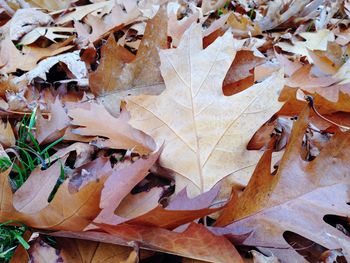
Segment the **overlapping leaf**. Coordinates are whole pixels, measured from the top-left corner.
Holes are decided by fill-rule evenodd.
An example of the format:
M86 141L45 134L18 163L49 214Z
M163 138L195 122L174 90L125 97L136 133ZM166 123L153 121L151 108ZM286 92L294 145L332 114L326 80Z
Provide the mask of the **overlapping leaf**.
M245 243L256 246L268 245L275 248L270 250L281 259L297 258L300 262L303 258L292 249L277 249L279 248L291 248L282 236L285 231L292 231L330 249L340 248L348 258L350 254L350 238L340 231L325 222L323 218L328 214L343 216L347 216L350 210L348 205L349 199L348 193L350 181L349 170L349 148L350 136L349 132L337 132L327 145L322 150L319 156L311 162L307 162L301 159L301 145L308 122L308 108L299 117L293 129L289 143L278 168L277 174L271 175L270 171L271 161L271 150L265 152L258 165L249 183L242 196L238 199L235 207L230 210L226 210L218 220L217 225L224 225L236 220L229 228L238 229L242 227L253 229L253 235L249 237Z

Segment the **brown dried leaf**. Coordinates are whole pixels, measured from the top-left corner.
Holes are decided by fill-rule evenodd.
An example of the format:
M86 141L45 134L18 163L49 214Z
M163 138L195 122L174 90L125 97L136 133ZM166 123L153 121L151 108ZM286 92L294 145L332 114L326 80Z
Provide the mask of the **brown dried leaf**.
M347 258L350 253L350 239L340 231L326 223L322 218L327 214L345 216L349 210L348 201L348 191L350 180L348 168L350 133L337 132L312 163L304 161L301 157L301 145L308 122L308 108L302 112L294 126L290 140L276 174L271 176L271 150L266 151L259 163L247 187L238 200L235 207L229 211L224 212L218 220L218 225L225 225L234 220L239 220L227 227L231 229L252 228L253 234L245 241L246 245L277 247L290 247L283 237L283 233L287 230L298 234L327 248L342 248ZM267 249L283 261L292 258L302 260L301 256L291 249L272 249Z
M265 58L255 56L253 51L243 50L237 51L237 53L225 77L223 84L223 91L226 96L230 96L235 94L253 85L254 83L254 79L252 70L257 66L261 64L265 61Z
M233 35L236 37L249 37L258 35L262 34L262 32L258 24L253 22L248 16L244 16L238 13L231 13L228 18L227 20L227 24L232 28Z
M105 36L109 31L115 31L124 26L132 23L138 20L141 14L137 6L135 1L129 1L125 6L125 12L121 4L115 4L110 13L105 16L101 17L90 13L84 18L84 22L91 27L91 33L84 24L75 19L74 27L76 28L79 40L81 41L83 45L87 45L89 42L93 43ZM114 1L110 1L111 4Z
M72 193L69 189L69 183L67 179L59 188L52 201L47 204L47 193L51 191L53 187L52 183L57 181L50 177L58 177L61 170L56 168L60 166L58 160L56 164L45 171L39 171L37 176L30 176L22 187L16 192L14 197L9 181L8 175L11 168L0 174L1 185L0 190L0 220L5 221L10 218L22 222L27 225L36 228L55 230L65 230L76 231L83 230L93 219L100 211L99 205L100 193L105 179L104 174L100 174L101 179L97 181L91 181L78 191ZM43 174L47 174L48 180L46 185L36 181L41 180ZM36 202L34 198L41 200L40 211L36 210ZM31 198L27 199L27 194L30 194ZM34 210L27 208L29 204ZM42 195L37 195L37 193L46 193ZM99 169L103 172L103 166ZM53 169L56 173L50 173ZM15 205L13 199L17 200ZM16 210L16 206L20 211Z
M60 262L69 263L67 262L76 263L83 263L87 262L94 263L104 262L109 263L119 262L130 263L135 263L138 257L132 248L121 246L77 239L61 238L56 238L56 244L55 248L49 245L39 237L32 241L30 248L28 251L30 258L30 262L35 263L49 263Z
M119 104L119 99L129 93L137 92L137 90L141 88L146 91L163 87L163 80L161 76L159 68L160 62L158 52L159 48L167 48L167 19L165 7L163 5L159 10L156 16L147 23L146 29L134 62L125 64L122 55L121 48L115 46L114 40L110 39L108 43L111 47L107 46L103 51L100 65L97 70L90 75L90 87L93 93L102 97L109 109L114 108L113 112L117 111ZM117 95L118 92L125 92L121 96Z
M200 195L195 198L190 199L187 194L186 188L179 192L172 202L168 206L164 208L160 205L151 210L146 213L126 222L130 224L138 225L155 226L168 229L174 229L177 227L192 221L196 219L201 218L208 215L218 211L224 207L214 208L209 208L209 206L217 195L220 188L220 184L211 189L211 190Z
M9 37L8 37L1 41L0 62L1 72L5 73L9 73L14 72L18 69L26 71L30 70L36 67L38 61L46 57L53 56L59 54L72 48L72 45L68 45L71 39L60 43L54 44L46 48L32 47L27 46L23 47L22 51L18 50L10 39Z
M14 193L13 198L13 205L16 210L22 213L35 214L49 205L48 199L60 175L61 166L64 165L66 158L63 159L56 162L46 170L41 170L40 166L36 167L32 172L30 176L30 180L28 180ZM33 190L39 187L35 185L40 185L40 188L35 191Z
M65 9L69 7L72 4L78 0L62 0L58 1L46 0L26 0L26 2L27 2L33 6L38 7L49 10L56 10Z
M149 158L145 159L141 158L132 164L127 166L124 168L113 171L106 181L102 190L101 195L100 205L101 211L98 215L94 220L95 223L103 223L107 224L116 225L128 220L119 216L114 213L114 212L121 202L126 195L147 175L149 170L152 166L157 160L162 150L162 148L156 153L151 155Z
M69 124L70 120L58 97L57 97L54 102L49 104L49 110L51 113L49 119L45 119L41 114L38 115L36 121L36 137L39 143L49 143L54 141L60 138L64 134L65 130Z
M137 152L144 154L155 150L155 143L151 137L139 130L135 129L128 123L129 119L129 114L125 111L122 112L118 119L114 117L106 110L104 106L96 103L91 103L89 110L81 108L70 109L67 114L73 119L71 123L72 125L83 126L80 128L73 129L73 133L85 136L101 136L109 138L107 139L99 138L94 140L94 144L100 148L129 149L133 149Z
M9 122L3 122L1 119L0 121L0 142L3 146L10 147L15 145L16 141L11 125Z
M224 6L226 2L226 0L214 0L216 1L208 0L203 0L202 2L202 6L201 6L203 14L206 14L212 11L214 11Z
M126 240L138 242L142 246L149 247L155 250L191 258L213 262L220 262L224 263L229 262L243 262L242 258L231 243L226 238L212 234L205 226L195 223L191 223L185 231L180 233L174 232L160 228L140 226L123 225L119 226L98 225L103 229L112 235Z

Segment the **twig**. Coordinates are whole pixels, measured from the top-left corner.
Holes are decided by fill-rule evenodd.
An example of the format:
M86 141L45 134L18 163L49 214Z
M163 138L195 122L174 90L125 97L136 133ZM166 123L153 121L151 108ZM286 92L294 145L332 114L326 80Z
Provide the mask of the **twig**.
M346 130L344 131L350 130L350 127L345 126L334 122L333 121L328 119L320 114L315 107L314 102L314 100L312 96L310 95L306 95L305 98L308 102L310 106L316 115L327 122L328 122L338 127L342 130Z

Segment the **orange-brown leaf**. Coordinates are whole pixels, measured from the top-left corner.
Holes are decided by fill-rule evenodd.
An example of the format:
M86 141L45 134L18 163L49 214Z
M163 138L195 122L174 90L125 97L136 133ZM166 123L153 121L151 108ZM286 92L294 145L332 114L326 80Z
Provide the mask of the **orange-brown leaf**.
M118 226L100 225L100 227L112 235L126 240L138 242L143 246L152 248L153 250L157 250L186 257L209 261L226 263L231 262L237 263L244 262L232 244L225 238L221 236L217 236L212 233L202 225L194 223L191 223L185 231L180 233L174 232L160 228L139 226L124 225Z
M101 180L91 181L78 191L74 192L69 190L69 180L66 180L60 187L50 203L46 203L47 193L51 193L50 188L54 179L48 178L48 184L36 183L42 173L38 172L37 176L29 177L25 183L24 188L28 190L31 185L31 195L29 200L26 200L23 192L19 187L19 197L14 198L8 176L10 169L0 174L0 221L6 221L10 219L19 221L29 226L37 228L55 230L67 230L74 231L83 230L96 216L100 210L99 206L100 194L105 179L101 173ZM32 211L28 209L21 211L26 206L25 204L35 207L36 202L34 198L41 200L40 211ZM49 171L55 171L56 174L50 175L58 177L60 170L55 166L51 166L47 172L49 175ZM18 204L14 205L14 201L23 203L23 205ZM43 196L35 194L38 192L40 194L44 193ZM100 170L103 170L101 166Z

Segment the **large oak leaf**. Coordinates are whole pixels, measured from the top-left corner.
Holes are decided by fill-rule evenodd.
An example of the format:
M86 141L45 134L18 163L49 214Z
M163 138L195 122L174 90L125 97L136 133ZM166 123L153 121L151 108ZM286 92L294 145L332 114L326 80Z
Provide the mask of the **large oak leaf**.
M224 212L217 222L218 225L225 225L235 220L235 222L227 227L233 230L244 228L249 228L253 230L253 234L245 241L246 245L275 247L268 252L286 260L292 258L299 262L303 260L288 244L283 237L284 231L290 231L298 234L329 249L341 248L348 259L350 254L350 238L342 232L328 224L324 220L324 216L328 214L346 217L350 215L349 200L350 173L349 175L350 137L350 132L338 132L334 136L322 150L315 160L306 163L301 157L301 147L306 128L308 124L308 109L302 112L292 131L291 137L276 174L270 174L271 160L271 150L266 151L259 163L247 187L235 205Z
M283 86L283 76L281 72L275 73L263 82L255 85L245 91L230 97L224 96L221 87L226 74L235 56L237 50L242 47L243 42L232 38L232 34L228 32L203 51L202 44L202 30L200 24L194 24L185 34L178 48L160 51L161 67L161 72L167 87L165 91L158 96L148 95L132 96L127 99L127 108L131 113L131 124L149 134L160 144L164 142L165 147L160 159L161 163L181 175L177 177L177 186L188 184L188 179L193 182L195 187L189 190L191 196L208 190L224 177L231 174L235 177L246 182L250 175L244 171L256 164L260 156L260 152L247 152L246 147L249 140L256 130L274 114L281 107L281 103L277 102L278 92Z

